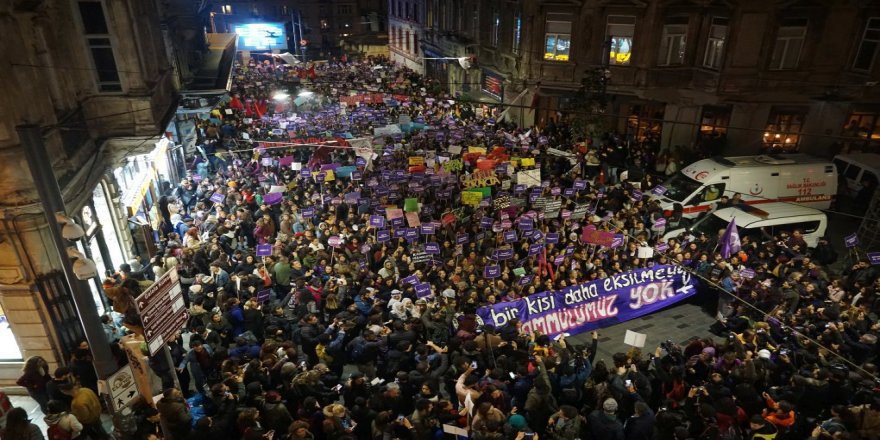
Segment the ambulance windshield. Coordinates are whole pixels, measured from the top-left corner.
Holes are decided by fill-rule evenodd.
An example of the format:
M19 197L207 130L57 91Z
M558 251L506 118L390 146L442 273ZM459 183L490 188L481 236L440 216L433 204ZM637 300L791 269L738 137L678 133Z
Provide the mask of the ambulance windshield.
M674 175L662 185L667 189L664 196L677 202L684 202L702 186L702 183L698 182L680 172Z

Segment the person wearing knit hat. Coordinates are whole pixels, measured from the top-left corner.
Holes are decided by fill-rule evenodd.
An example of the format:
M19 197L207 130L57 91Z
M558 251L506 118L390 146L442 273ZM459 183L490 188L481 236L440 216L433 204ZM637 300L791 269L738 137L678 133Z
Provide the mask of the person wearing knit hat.
M616 414L618 408L618 404L616 400L612 398L608 398L603 402L602 409L597 409L591 412L588 418L590 430L594 438L601 439L607 439L624 438L623 424L617 419Z
M507 422L512 432L518 432L522 431L528 428L526 418L519 414L513 414L508 418Z

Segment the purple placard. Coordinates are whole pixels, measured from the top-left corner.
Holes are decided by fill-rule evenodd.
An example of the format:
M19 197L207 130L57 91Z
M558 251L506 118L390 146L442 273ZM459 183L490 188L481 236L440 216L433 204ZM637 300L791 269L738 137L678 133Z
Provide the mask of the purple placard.
M565 256L566 255L559 255L554 258L554 264L557 265L557 266L562 264L564 260Z
M385 217L380 215L371 215L369 221L369 225L374 228L381 228L385 227Z
M642 192L638 190L633 190L631 198L635 201L639 201L641 200L643 196Z
M661 253L667 251L669 247L669 245L668 244L664 242L660 242L655 245L655 247L656 251Z
M405 231L404 238L408 241L412 242L418 240L419 236L419 233L417 228L407 228Z
M622 234L615 234L610 247L613 248L618 247L623 245L624 241L624 235Z
M573 188L567 188L563 191L563 195L566 197L571 197L575 195L575 189Z
M402 278L400 281L405 284L411 285L415 285L419 282L418 278L415 274Z
M754 278L756 274L754 270L749 268L745 268L741 270L740 271L740 276L746 279L752 279Z
M365 159L362 157L357 157L355 160L355 166L360 167L365 167L367 163Z
M210 197L210 201L211 201L215 203L220 203L220 204L224 203L225 199L225 195L218 193L214 192Z
M402 217L398 217L390 220L390 224L395 227L403 227L404 225L404 218Z
M199 182L204 179L203 178L200 174L194 174L190 177L193 181L194 182Z
M517 236L516 231L511 230L509 231L505 231L504 234L504 241L507 243L515 242L519 240Z
M560 214L562 219L568 219L571 217L572 213L571 211L567 209L563 209Z
M396 238L402 238L405 236L406 230L405 228L395 228L393 231L393 237Z
M530 236L531 240L536 242L542 240L545 236L541 231L537 230L535 230L531 237Z
M428 254L440 254L440 247L438 243L434 242L430 242L425 244L425 253Z
M352 171L351 175L350 177L352 181L361 181L363 178L363 172L359 171Z
M276 193L271 193L265 194L263 198L263 202L268 205L274 205L280 203L283 197L283 194L279 192L274 192Z
M482 217L480 221L480 227L485 229L487 228L491 228L493 223L492 218L488 217Z
M658 185L652 189L652 193L658 196L661 196L666 193L667 189L663 186L662 185Z
M512 318L516 318L523 324L522 332L539 333L552 336L567 332L573 335L617 324L652 313L696 294L695 278L681 268L673 265L657 265L651 268L627 272L604 279L564 288L558 291L545 291L526 298L479 308L477 313L485 324L497 328L503 328ZM669 291L668 295L660 295L660 291Z
M272 254L272 245L270 244L261 244L256 246L256 256L260 257L271 256Z
M426 283L418 283L414 285L415 291L418 298L423 298L431 295L431 287L430 283L424 282Z
M314 217L315 213L315 209L312 207L308 207L310 208L305 208L301 210L301 214L303 218L310 218Z
M504 229L510 229L513 225L512 221L508 218L504 218L500 223L501 228Z
M544 247L542 244L538 243L529 246L528 253L529 256L537 255L543 251Z
M422 224L420 227L420 231L422 235L431 235L435 234L435 228L433 224Z
M514 186L514 194L522 194L524 191L525 193L526 186L523 184L518 184Z
M880 265L880 252L869 252L866 254L871 265Z
M574 246L570 245L565 248L565 255L568 256L572 255L574 252Z
M518 285L523 286L531 283L534 278L534 274L527 274L523 276L518 280Z
M666 219L661 217L662 218L657 218L653 223L652 228L659 229L664 228L666 225L667 221Z
M301 177L306 179L311 178L311 171L308 169L301 169L300 175Z
M500 266L496 265L489 265L491 266L486 266L484 269L484 278L491 279L499 277L501 273Z
M496 174L502 175L506 175L508 167L507 164L500 164L495 166L495 170Z
M508 260L513 258L513 249L511 248L503 248L501 249L497 249L495 252L495 256L494 254L496 260Z
M582 190L586 189L586 181L578 179L574 181L573 188L576 190Z
M518 221L518 225L520 230L523 231L530 231L534 229L534 223L533 219L525 217L521 217Z
M341 246L342 244L342 239L338 236L332 236L328 238L328 244L332 247L337 248Z
M264 303L270 299L272 291L271 289L265 289L257 292L256 297L257 302L262 303Z
M550 233L546 234L546 242L549 244L555 243L559 243L560 236L559 233Z
M387 230L379 230L376 237L378 243L386 242L391 240L391 233Z
M562 192L562 191L560 187L555 187L551 188L551 195L554 196L559 196Z
M856 233L852 233L844 238L845 246L848 248L852 248L856 247L859 243L859 241L858 237Z
M463 244L467 243L470 239L469 234L465 233L461 233L456 236L456 244Z

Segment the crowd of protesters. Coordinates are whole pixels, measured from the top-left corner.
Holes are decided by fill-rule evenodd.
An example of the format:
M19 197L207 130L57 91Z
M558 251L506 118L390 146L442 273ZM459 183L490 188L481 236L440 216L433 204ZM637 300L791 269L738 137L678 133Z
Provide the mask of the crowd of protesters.
M688 223L679 212L666 213L641 194L681 167L681 158L655 145L612 133L584 138L573 133L563 117L531 129L496 120L495 110L453 100L433 81L378 58L298 67L252 59L236 67L232 97L198 128L201 147L192 174L159 200L161 251L146 267L123 273L108 285L142 277L156 279L174 268L181 277L190 314L186 338L170 343L174 369L161 358L150 361L167 391L132 437L268 439L450 439L452 428L464 429L472 439L732 439L879 438L880 396L876 365L880 284L876 268L861 260L842 271L830 270L838 256L825 240L810 250L794 230L762 243L743 238L741 251L723 259L717 237L704 235L668 241L666 250L639 259L638 247L658 245L665 230ZM609 360L597 359L598 335L557 338L523 331L516 319L500 329L484 324L476 315L477 308L656 265L679 264L703 279L698 298L718 300L716 338L668 341L651 350L618 352ZM540 169L539 197L561 201L561 212L586 204L592 208L582 219L541 211L509 175L499 174L491 196L511 203L462 204L461 175L473 174L481 160L517 163L516 171ZM499 262L492 259L509 221L533 213L543 234L556 233L560 239L533 255L525 238L512 244L514 258ZM371 224L371 217L416 197L419 223L434 225L430 240L439 243L439 254L424 259L424 236L414 240L393 232L410 223ZM587 224L625 235L623 246L608 248L579 242L581 228ZM340 106L340 95L384 93L384 101ZM405 121L402 133L374 138L372 130ZM356 167L355 172L327 179L327 164ZM430 284L429 295L417 294L413 279ZM499 264L498 277L485 278L485 266ZM300 99L273 100L280 89ZM354 147L359 138L369 138L369 151ZM274 187L283 187L281 201L271 195ZM47 402L64 415L65 403ZM137 325L137 316L125 316L124 323ZM321 145L300 139L334 140ZM380 230L393 233L380 241ZM443 166L461 159L460 167Z

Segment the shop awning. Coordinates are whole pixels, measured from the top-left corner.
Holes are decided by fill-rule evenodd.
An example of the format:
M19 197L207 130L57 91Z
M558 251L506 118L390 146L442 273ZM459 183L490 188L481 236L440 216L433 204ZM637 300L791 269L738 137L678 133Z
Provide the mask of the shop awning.
M211 92L230 91L232 70L237 48L237 33L207 33L208 50L200 67L195 75L193 80L181 94L186 94L192 92Z

